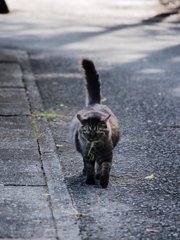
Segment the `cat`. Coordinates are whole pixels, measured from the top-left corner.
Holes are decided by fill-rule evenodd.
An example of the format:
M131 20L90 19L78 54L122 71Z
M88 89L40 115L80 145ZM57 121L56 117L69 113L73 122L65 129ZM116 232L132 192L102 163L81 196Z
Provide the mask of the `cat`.
M74 118L71 125L70 136L71 134L71 140L75 146L76 150L81 154L83 158L84 164L83 174L86 175L86 184L95 185L95 179L99 179L102 188L106 188L109 182L109 178L113 155L113 150L119 141L120 137L120 129L118 121L116 117L109 108L105 105L101 105L101 83L99 79L99 75L97 72L93 62L89 59L85 58L81 60L81 66L85 76L87 93L86 94L86 107L78 112Z

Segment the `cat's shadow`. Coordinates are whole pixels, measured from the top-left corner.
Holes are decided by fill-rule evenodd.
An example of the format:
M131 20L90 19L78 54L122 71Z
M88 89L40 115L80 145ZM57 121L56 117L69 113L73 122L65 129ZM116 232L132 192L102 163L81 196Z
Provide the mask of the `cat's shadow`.
M83 194L89 190L93 191L93 189L96 191L101 189L102 191L102 188L100 184L100 182L97 178L96 181L95 185L92 185L86 184L86 176L84 176L82 172L78 173L73 175L65 176L65 180L68 187L69 188L73 190L77 189L76 190L76 194L78 192L79 194ZM105 188L104 190L106 190ZM85 190L87 191L84 191Z

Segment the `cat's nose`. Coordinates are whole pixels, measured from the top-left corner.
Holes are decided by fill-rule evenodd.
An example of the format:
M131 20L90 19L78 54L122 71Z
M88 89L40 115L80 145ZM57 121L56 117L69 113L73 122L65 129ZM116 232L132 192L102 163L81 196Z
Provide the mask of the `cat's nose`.
M95 137L91 138L90 137L90 141L96 141L98 139Z
M90 139L90 141L93 141L94 139L95 138L91 136Z
M92 132L90 138L91 141L94 140L94 139L96 136L94 132Z

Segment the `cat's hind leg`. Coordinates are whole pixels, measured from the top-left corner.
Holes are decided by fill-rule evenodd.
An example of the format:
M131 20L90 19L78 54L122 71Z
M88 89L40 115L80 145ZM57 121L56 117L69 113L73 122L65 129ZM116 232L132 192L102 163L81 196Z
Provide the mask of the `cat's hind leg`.
M101 170L100 181L100 185L103 187L101 188L106 188L108 185L109 181L109 177L111 166L111 162L103 162L101 166Z

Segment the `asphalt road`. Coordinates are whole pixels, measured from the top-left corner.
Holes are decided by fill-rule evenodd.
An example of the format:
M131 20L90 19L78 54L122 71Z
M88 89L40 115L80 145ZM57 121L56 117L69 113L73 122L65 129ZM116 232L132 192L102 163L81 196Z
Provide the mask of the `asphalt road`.
M69 129L70 119L51 119L49 122L56 144L63 145L58 151L67 184L73 201L79 213L83 213L79 217L81 233L84 239L179 239L179 159L180 155L179 148L179 77L179 68L176 61L180 52L179 47L175 46L151 53L145 58L129 63L114 65L110 67L98 65L103 87L103 97L107 99L106 103L116 114L120 122L122 134L120 143L115 150L114 159L109 186L107 190L102 190L98 182L96 186L87 186L82 175L82 160L80 155L76 154L69 142ZM60 77L45 79L39 79L38 84L44 103L47 112L62 114L66 116L72 116L83 107L85 98L82 77L80 77L76 62L66 58L56 59L51 58L39 66L38 61L32 61L32 66L36 75L41 74L38 69L47 69L47 74L59 73ZM149 180L144 178L153 174L154 178ZM159 232L147 232L147 229L152 229ZM51 62L51 68L48 68L48 62Z
M114 160L110 178L110 183L107 189L102 189L98 183L94 186L85 185L85 180L82 174L82 157L76 153L69 141L69 132L70 118L56 118L48 120L56 144L61 145L57 150L72 201L78 212L78 222L82 239L122 240L151 239L167 240L180 238L180 208L179 203L180 173L180 138L179 134L180 124L180 70L179 66L180 58L180 38L179 23L163 21L158 22L142 21L145 15L131 18L131 14L122 17L118 17L116 5L105 5L101 13L102 1L99 1L95 12L91 12L89 7L87 19L83 14L82 7L79 3L75 16L65 10L64 16L58 16L45 10L38 17L38 12L30 11L29 15L25 12L20 23L20 12L15 12L8 18L3 16L1 24L3 28L3 36L0 40L0 46L4 46L28 50L32 68L43 102L46 112L60 114L71 117L85 105L85 93L83 85L83 80L78 63L81 57L85 56L93 59L101 76L103 97L107 100L103 103L108 105L118 117L122 131L121 140L114 152ZM149 13L155 9L149 7ZM144 178L148 176L154 176L150 179ZM49 18L44 17L47 12Z

